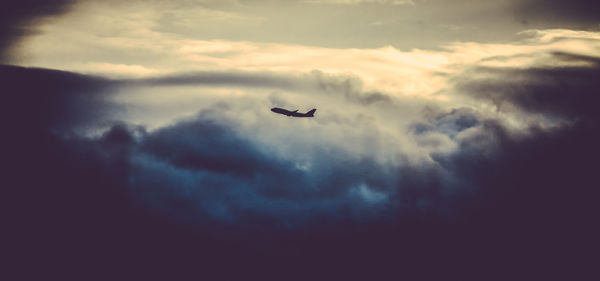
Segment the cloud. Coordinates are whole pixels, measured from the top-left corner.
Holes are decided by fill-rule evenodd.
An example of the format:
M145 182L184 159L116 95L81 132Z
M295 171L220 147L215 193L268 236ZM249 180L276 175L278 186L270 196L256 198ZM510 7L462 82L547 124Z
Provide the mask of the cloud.
M350 90L364 95L353 79L316 73L303 78L273 75L209 73L148 79L112 80L65 72L5 66L7 109L9 126L4 126L9 153L6 158L17 172L10 173L7 181L19 183L12 188L20 220L30 221L21 238L32 242L20 251L44 250L36 256L54 262L78 262L74 257L91 256L95 259L121 253L115 260L143 265L151 258L148 250L168 258L183 253L204 259L209 264L276 264L283 257L295 262L309 260L333 266L356 265L357 259L370 270L387 261L376 254L399 256L409 261L425 255L431 263L457 265L465 262L487 269L481 262L482 255L505 266L531 261L565 263L574 255L583 253L597 236L591 223L597 211L594 164L600 155L597 115L586 105L594 100L596 61L588 56L560 53L553 56L557 60L585 62L582 66L503 68L475 68L481 76L457 76L457 89L468 102L448 109L431 101L410 119L398 118L405 99L393 98L392 107L354 102L344 94ZM217 103L206 103L199 113L150 130L128 119L113 122L122 103L114 103L115 91L145 91L151 99L167 84L171 95L175 85L195 85L281 85L279 94L245 95L230 99L219 96ZM289 83L316 85L330 94L317 118L309 120L292 119L269 114L269 97L279 97L283 102L298 103L307 97L287 90ZM509 122L520 114L563 115L574 119L549 128L526 118L516 130ZM513 104L517 113L481 110L490 96ZM72 128L89 124L98 126L94 134L86 134ZM69 256L59 259L50 254L60 249ZM242 257L231 261L231 252ZM488 92L483 100L477 95ZM556 241L574 241L568 245Z
M350 194L353 195L357 196L364 200L368 203L375 204L380 203L383 201L387 200L387 196L386 194L375 191L374 191L364 184L361 184L356 187L350 189Z
M599 75L600 65L597 57L593 57L564 53L554 53L555 60L584 63L582 66L568 66L552 68L535 67L528 69L500 68L478 68L473 71L483 75L478 78L464 78L463 82L459 83L459 90L473 97L491 102L498 107L498 110L503 110L504 105L513 105L528 112L571 119L586 118L597 118L597 111L594 105L598 102L599 97L596 92L600 85L595 77Z
M574 23L592 25L600 23L600 6L597 1L587 0L577 0L573 1L557 0L548 1L532 0L514 2L518 12L526 19L543 20L554 20L554 23Z
M42 65L87 72L100 72L112 79L55 70L2 66L6 144L12 169L7 178L21 220L36 222L25 228L33 245L52 253L60 250L72 256L115 256L111 251L127 253L116 260L144 264L148 250L169 258L182 252L219 264L276 262L280 256L346 266L353 257L405 256L407 260L425 258L460 265L456 253L466 254L465 263L486 269L479 257L486 256L504 267L508 260L523 264L557 257L562 262L579 253L597 236L590 224L598 210L595 169L600 152L596 109L598 83L597 33L571 30L533 30L520 34L528 38L514 43L496 44L457 42L440 51L403 51L390 47L371 49L339 49L241 41L172 39L151 28L150 21L135 21L137 14L125 21L124 34L60 45L55 32L76 32L62 26L33 46ZM277 116L267 110L272 106L318 108L317 117L308 121ZM89 58L88 47L98 51L90 63L77 64L64 58ZM373 259L386 265L398 259ZM574 248L555 241L574 241ZM37 244L41 232L49 237ZM244 245L242 251L230 245Z
M348 5L369 4L375 4L398 5L415 5L414 1L410 0L317 0L313 1L304 1L304 2L320 4L337 4Z
M25 81L30 77L49 82L29 84L11 83L12 92L24 91L34 98L37 92L49 92L38 111L43 118L28 123L41 122L35 128L51 133L51 138L67 147L82 143L95 147L88 152L101 163L116 150L103 143L110 139L127 148L121 163L126 163L128 174L124 176L124 184L141 203L186 220L241 222L250 214L253 219L265 219L273 225L296 226L311 222L314 216L334 220L361 218L390 218L409 212L460 213L456 197L473 196L493 184L488 178L482 179L468 174L464 167L481 162L501 165L504 147L560 132L581 124L576 119L592 119L596 116L589 106L594 100L593 90L597 59L587 51L594 46L564 47L562 40L542 43L538 31L525 46L465 43L452 46L445 56L457 64L446 65L446 83L456 83L444 91L453 98L447 103L412 99L366 89L361 76L332 74L316 71L304 74L279 73L264 71L201 71L131 79L106 79L56 71L7 67L7 75L16 77L10 81ZM273 116L267 109L276 104L284 106L313 105L319 109L319 116L313 120L290 120ZM161 119L161 123L151 124L131 113L136 110L147 115L161 115L170 110L186 112ZM533 58L518 67L495 66L491 61L512 61L516 57ZM515 108L489 110L488 99L495 105L507 102ZM565 39L570 42L585 34L576 33ZM119 108L129 108L127 114L118 114ZM182 99L180 93L191 94L190 100ZM550 52L558 46L570 51Z
M490 188L502 188L493 181L505 182L483 170L474 176L469 173L473 163L484 163L484 167L500 167L510 173L510 166L505 167L504 161L514 161L511 149L520 150L529 145L573 129L572 125L550 129L532 127L525 132L514 132L493 117L486 116L468 108L459 108L448 111L434 108L410 126L409 136L414 137L414 152L407 148L394 150L387 146L379 147L388 136L379 131L356 124L357 136L347 133L342 144L340 137L329 128L328 134L320 134L318 126L311 126L309 130L296 128L300 135L290 136L290 130L273 123L271 128L281 132L274 135L263 135L260 131L253 132L254 125L230 117L228 107L235 109L238 105L230 103L221 109L203 111L195 117L178 121L171 125L150 131L128 124L116 124L103 134L90 136L59 133L52 137L72 149L73 157L78 158L80 154L102 167L108 163L121 163L127 172L107 170L120 176L121 185L143 204L186 221L218 221L230 223L248 223L247 218L266 220L271 225L299 226L311 222L312 217L328 220L359 218L390 218L412 212L456 213L459 204L456 198L490 192ZM389 161L379 155L380 148L383 153L398 155L398 160ZM61 103L72 101L67 90ZM296 137L308 142L301 146L292 139ZM363 140L377 145L361 148ZM291 146L283 146L279 141L292 140ZM532 93L533 89L526 89L521 95ZM585 114L580 116L588 119L595 116ZM74 76L75 80L88 78ZM45 126L56 127L51 122ZM82 107L86 103L76 102ZM95 123L99 119L88 119ZM96 83L116 83L110 81ZM86 87L94 88L92 83ZM289 127L287 120L283 125Z
M177 217L195 221L214 220L245 225L257 219L268 222L271 227L277 226L296 227L313 223L313 217L325 221L351 218L353 214L362 217L372 217L373 208L364 208L366 204L381 203L381 199L394 191L393 178L389 172L371 159L354 159L334 147L323 147L317 157L311 157L310 162L300 159L288 158L267 150L238 132L232 130L232 126L214 113L206 112L191 120L179 122L169 127L152 131L140 140L139 148L133 149L138 152L132 157L135 171L131 176L131 188L137 198L145 198L145 203ZM369 196L366 201L363 197L352 197L354 187L366 182L378 188L357 194ZM175 202L187 202L188 208L170 205L169 201L154 197L153 194L178 198ZM378 214L385 211L380 205ZM335 178L343 174L344 178Z
M142 127L113 120L121 106L110 101L111 89L132 83L127 80L119 81L103 79L65 72L4 66L4 77L11 77L11 83L4 86L16 94L7 102L20 110L4 111L20 121L6 128L16 137L10 143L16 146L34 145L35 140L45 143L32 151L31 157L44 156L45 160L37 164L44 174L65 175L84 160L94 176L89 180L102 176L104 180L90 184L91 188L103 188L99 185L114 181L114 192L131 192L137 200L183 220L234 222L244 224L248 216L270 221L273 226L282 225L295 226L311 223L313 216L324 220L350 219L354 216L369 217L389 211L381 203L376 212L364 205L384 202L380 199L396 193L396 175L379 158L370 156L371 148L365 148L355 151L356 142L339 146L338 132L330 136L334 123L316 129L322 132L312 132L313 140L300 150L295 146L274 147L280 138L287 139L286 130L280 130L281 134L258 140L239 126L250 128L242 119L230 119L228 110L204 110L196 117L148 132ZM346 87L337 88L336 83L322 79L319 73L317 85L335 92ZM75 188L76 183L85 185L86 177L75 176L63 183ZM10 159L26 166L30 156L15 154ZM349 137L359 140L363 129L372 122L362 125ZM359 189L359 197L352 196L352 189L367 183L369 190ZM298 131L307 140L311 136L309 128ZM377 136L367 136L362 141L377 140ZM36 179L26 185L37 189ZM276 119L277 127L282 128L283 120ZM187 204L173 206L170 200ZM235 109L240 104L232 103L227 105ZM56 186L64 180L56 179ZM54 157L65 157L60 162ZM343 94L334 99L346 98ZM51 168L53 161L58 163Z
M98 77L87 76L70 72L45 69L0 65L0 73L7 82L3 86L3 90L6 94L3 112L28 126L12 123L21 129L34 131L39 130L68 130L89 126L87 125L100 123L111 115L119 111L120 106L113 104L105 98L109 92L114 91L114 84L109 80Z
M21 63L111 77L116 79L161 77L165 83L169 76L195 75L205 77L205 84L226 82L216 74L235 75L237 80L260 73L278 77L269 83L290 83L280 76L298 76L316 70L327 76L354 76L360 80L365 91L395 96L413 96L427 99L450 100L447 90L452 86L448 78L476 65L481 66L526 68L534 65L545 67L552 64L575 64L564 60L554 60L552 52L560 52L594 56L597 52L597 32L561 29L543 30L533 29L518 33L518 40L506 43L482 43L467 41L445 43L437 50L410 49L404 50L389 46L363 49L355 48L340 49L279 43L264 43L248 41L183 39L153 29L153 21L132 19L126 24L105 23L105 17L98 16L98 21L79 23L80 18L72 19L68 17L45 27L46 32L31 38L21 50L31 55ZM112 36L102 36L93 34L105 34L103 30L83 33L70 27L85 24L95 28L100 26L120 31ZM248 77L246 84L257 83L269 77ZM63 39L68 34L68 39Z
M15 45L23 36L31 34L35 32L35 28L33 23L45 17L59 15L64 13L69 10L73 2L70 0L56 0L42 1L34 0L18 1L8 0L2 2L2 8L0 14L0 62L11 61L12 49Z
M294 92L316 92L331 95L339 95L352 102L367 105L375 103L389 103L393 102L393 98L385 93L369 91L365 92L363 82L357 77L353 75L332 75L324 73L321 71L314 70L306 74L285 74L269 72L231 71L212 71L181 73L157 77L133 79L122 79L121 83L131 86L143 87L154 86L184 86L188 85L214 87L234 87L276 89Z
M167 162L171 165L180 169L203 170L225 173L240 176L252 177L258 169L270 169L276 167L264 167L261 154L252 147L224 128L208 120L199 120L177 123L176 125L155 131L144 139L141 149L160 160Z

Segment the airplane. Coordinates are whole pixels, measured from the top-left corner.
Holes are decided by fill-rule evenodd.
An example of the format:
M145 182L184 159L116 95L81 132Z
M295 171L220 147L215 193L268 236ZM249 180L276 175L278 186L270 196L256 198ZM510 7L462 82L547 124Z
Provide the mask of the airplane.
M271 111L276 113L285 115L289 117L314 117L314 112L315 114L316 109L313 109L309 111L306 113L298 113L298 110L292 111L290 111L280 108L275 107L271 109Z

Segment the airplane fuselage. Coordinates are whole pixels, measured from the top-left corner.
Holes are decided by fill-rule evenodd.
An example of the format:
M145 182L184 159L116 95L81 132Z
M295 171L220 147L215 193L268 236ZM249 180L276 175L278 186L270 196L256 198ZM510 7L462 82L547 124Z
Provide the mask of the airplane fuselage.
M314 117L314 113L316 110L317 109L313 109L311 110L306 113L300 113L296 112L299 110L291 111L280 108L275 107L271 109L271 111L276 113L285 115L291 117Z

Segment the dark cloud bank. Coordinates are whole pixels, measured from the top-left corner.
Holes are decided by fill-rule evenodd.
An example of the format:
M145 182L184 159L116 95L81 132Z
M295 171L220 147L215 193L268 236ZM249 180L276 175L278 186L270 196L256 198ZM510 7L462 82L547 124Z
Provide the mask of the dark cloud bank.
M71 0L4 0L0 5L0 62L5 62L11 60L11 52L15 46L24 36L29 35L35 32L35 22L42 20L50 16L59 15L67 11L75 1Z
M355 160L335 151L324 151L310 173L257 147L212 112L202 112L195 117L149 133L142 127L106 119L119 107L102 101L106 91L120 82L59 71L2 66L5 163L10 163L2 185L10 214L9 256L23 276L112 277L172 277L191 273L207 277L240 278L259 275L284 279L330 278L397 279L410 275L443 278L457 274L488 279L513 277L520 279L549 276L577 279L588 272L597 249L598 180L597 162L600 155L598 125L598 63L588 58L576 57L590 62L592 66L521 70L505 69L481 69L494 74L485 79L466 79L457 83L462 92L486 102L511 105L510 109L574 120L551 131L533 125L526 134L516 134L505 128L500 121L487 119L463 107L447 112L432 111L409 132L417 137L435 131L456 139L460 148L453 154L432 154L435 165L384 167L369 159ZM70 130L89 123L106 123L110 128L99 137L81 137ZM372 205L359 197L361 184L367 186L378 204ZM468 136L456 137L466 130L473 130ZM517 83L511 77L528 77Z
M524 18L548 22L553 25L562 26L565 24L576 24L582 27L596 25L600 22L600 2L591 0L526 0L522 1L515 1L515 11Z

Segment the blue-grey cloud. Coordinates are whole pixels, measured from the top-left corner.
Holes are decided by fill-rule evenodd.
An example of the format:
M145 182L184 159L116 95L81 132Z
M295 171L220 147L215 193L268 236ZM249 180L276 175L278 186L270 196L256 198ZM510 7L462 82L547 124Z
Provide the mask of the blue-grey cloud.
M139 266L160 260L166 267L173 256L180 256L196 267L198 259L219 273L219 266L247 264L252 267L265 263L278 267L283 265L281 260L324 265L325 272L340 272L337 267L344 265L362 266L370 270L393 264L399 259L412 266L426 258L430 263L458 266L466 262L485 272L493 267L480 259L484 257L510 270L524 262L541 266L547 262L567 266L573 256L585 254L597 234L592 223L598 210L595 163L600 155L597 117L582 100L593 101L591 77L597 68L587 66L567 69L519 70L535 84L528 83L511 92L500 90L515 87L511 79L473 81L478 86L458 87L474 95L478 92L498 90L495 94L525 111L541 114L559 113L577 117L576 121L553 129L532 125L526 134L516 134L498 120L467 108L457 108L451 111L431 109L407 131L423 146L432 147L457 144L456 150L431 150L431 162L393 165L383 163L369 157L352 157L341 150L324 146L308 169L259 145L215 111L204 111L193 117L150 131L141 126L120 122L114 123L103 133L93 136L79 135L68 129L82 122L107 122L115 109L112 103L96 102L105 88L114 86L115 82L71 73L34 69L3 67L9 91L5 101L19 109L4 111L12 117L5 119L7 158L13 168L6 181L15 203L7 205L15 211L15 220L27 222L19 238L27 245L18 249L45 260L50 268L61 262L68 262L83 270L87 268L77 257L88 257L101 265L106 258ZM557 78L569 91L551 91ZM548 101L537 97L549 92L554 97ZM57 250L65 254L62 258L53 256Z

